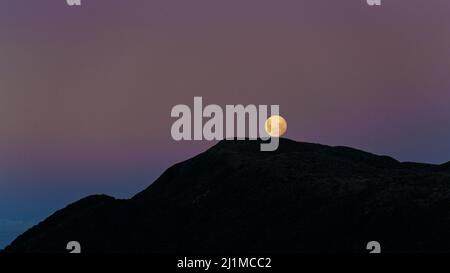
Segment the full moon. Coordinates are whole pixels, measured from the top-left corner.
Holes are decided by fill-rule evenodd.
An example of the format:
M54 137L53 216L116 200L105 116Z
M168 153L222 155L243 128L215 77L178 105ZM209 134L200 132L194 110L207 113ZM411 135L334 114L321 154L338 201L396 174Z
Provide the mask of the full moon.
M274 137L280 137L285 134L285 133L287 129L287 124L286 120L282 117L278 115L273 115L266 120L265 125L265 130L269 136Z

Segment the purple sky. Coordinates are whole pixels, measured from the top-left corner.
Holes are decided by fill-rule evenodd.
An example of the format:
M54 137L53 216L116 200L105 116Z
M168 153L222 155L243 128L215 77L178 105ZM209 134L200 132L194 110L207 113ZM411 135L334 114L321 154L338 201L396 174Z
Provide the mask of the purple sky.
M64 0L0 0L0 220L7 224L39 220L54 210L91 193L105 193L120 197L128 197L150 184L164 169L209 147L212 143L187 142L177 143L170 138L170 111L172 106L180 103L192 105L193 96L203 96L205 104L280 104L280 111L289 122L288 137L296 140L334 145L345 145L395 157L400 160L439 163L450 161L450 2L446 0L383 0L383 7L369 7L364 0L291 0L151 1L83 0L83 7L67 7Z

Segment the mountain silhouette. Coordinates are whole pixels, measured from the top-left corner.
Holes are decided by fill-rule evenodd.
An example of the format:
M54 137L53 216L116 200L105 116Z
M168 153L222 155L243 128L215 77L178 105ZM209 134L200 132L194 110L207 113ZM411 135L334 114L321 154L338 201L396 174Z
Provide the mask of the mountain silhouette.
M450 171L450 162L448 162L446 163L441 165L438 167L442 170Z
M376 155L350 148L297 142L281 138L279 149L273 152L260 152L260 141L245 141L229 140L220 142L205 152L169 168L150 186L129 200L120 200L104 195L89 196L58 211L17 238L3 251L14 253L45 253L68 252L65 248L69 241L79 241L84 253L190 253L249 252L267 253L326 252L368 252L365 248L368 241L379 241L384 252L431 252L450 251L450 180L449 163L440 166L416 163L402 163L390 157Z

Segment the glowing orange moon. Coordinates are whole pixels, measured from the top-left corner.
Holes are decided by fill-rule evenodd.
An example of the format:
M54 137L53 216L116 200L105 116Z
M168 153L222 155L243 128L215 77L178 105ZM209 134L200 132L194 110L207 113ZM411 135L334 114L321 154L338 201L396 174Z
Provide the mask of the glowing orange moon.
M269 136L274 137L280 137L286 133L287 128L287 124L286 120L282 117L278 115L273 115L266 120L265 125L265 130Z

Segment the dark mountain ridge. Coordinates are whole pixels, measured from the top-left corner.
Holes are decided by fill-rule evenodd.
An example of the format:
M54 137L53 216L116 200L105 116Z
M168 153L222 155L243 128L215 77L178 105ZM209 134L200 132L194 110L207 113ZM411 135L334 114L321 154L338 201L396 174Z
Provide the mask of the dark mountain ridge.
M281 139L279 149L274 152L260 152L260 141L222 141L204 153L169 168L150 186L129 200L119 200L103 195L91 196L74 203L59 211L20 236L6 248L4 252L65 252L66 243L73 240L81 242L83 252L159 253L170 252L366 252L365 246L368 241L376 240L381 243L385 252L427 252L450 251L450 176L448 166L413 163L401 163L387 156L379 156L347 147L333 147Z

